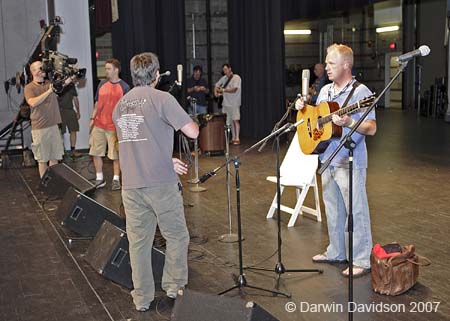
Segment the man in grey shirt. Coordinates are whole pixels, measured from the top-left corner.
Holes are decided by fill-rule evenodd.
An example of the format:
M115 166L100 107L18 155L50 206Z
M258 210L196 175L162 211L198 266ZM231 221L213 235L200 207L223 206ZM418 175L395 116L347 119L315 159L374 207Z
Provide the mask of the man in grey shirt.
M189 237L185 219L181 189L177 174L186 174L187 168L179 159L172 159L174 131L180 130L189 138L197 138L199 131L198 127L178 103L175 98L168 93L160 91L154 88L159 78L159 61L154 53L142 53L131 58L130 67L134 88L122 97L115 107L112 118L117 131L119 146L119 155L122 173L122 197L126 215L126 223L134 288L131 294L137 311L147 311L153 299L155 290L151 262L152 245L157 224L166 242L166 252L162 286L169 298L175 299L178 290L187 284L188 278L187 256Z

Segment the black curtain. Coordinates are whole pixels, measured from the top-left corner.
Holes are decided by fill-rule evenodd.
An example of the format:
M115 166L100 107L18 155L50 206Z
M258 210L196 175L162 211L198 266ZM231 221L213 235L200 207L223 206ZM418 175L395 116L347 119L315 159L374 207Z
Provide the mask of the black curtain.
M270 133L274 125L281 117L285 110L284 95L284 39L283 30L284 26L280 1L264 0L228 0L229 59L233 71L241 76L242 83L241 131L243 137L260 138Z
M122 68L121 77L132 86L129 64L130 59L136 54L148 51L150 51L158 55L162 72L167 70L171 71L171 76L164 79L167 82L171 82L176 79L177 71L177 64L186 65L185 34L185 11L184 0L118 0L119 20L112 24L112 37L113 53L114 57L120 60Z
M283 10L283 16L285 21L299 19L315 19L333 14L333 15L355 9L360 9L367 5L373 4L373 3L385 1L386 0L316 0L312 1L286 0L282 0Z

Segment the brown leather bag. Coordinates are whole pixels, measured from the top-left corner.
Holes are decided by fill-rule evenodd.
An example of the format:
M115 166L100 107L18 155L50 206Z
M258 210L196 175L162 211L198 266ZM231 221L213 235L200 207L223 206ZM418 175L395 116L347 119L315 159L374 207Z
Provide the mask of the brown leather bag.
M378 258L372 250L371 257L371 271L372 287L375 292L382 294L395 296L405 292L416 284L419 274L419 266L427 266L431 264L431 261L425 257L420 256L415 253L415 246L413 245L403 246L401 253L395 256L386 258Z

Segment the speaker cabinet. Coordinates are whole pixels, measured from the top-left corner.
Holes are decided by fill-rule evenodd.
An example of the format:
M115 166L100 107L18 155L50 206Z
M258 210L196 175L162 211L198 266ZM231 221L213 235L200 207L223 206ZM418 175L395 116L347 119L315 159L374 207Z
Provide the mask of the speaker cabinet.
M129 245L125 231L115 226L106 220L102 225L95 238L88 248L85 260L100 274L106 278L129 289L133 289L133 284L131 276L131 268L129 254ZM165 258L165 254L161 251L153 247L152 254L152 266L155 285L155 289L160 291Z
M205 126L201 128L200 133L199 139L200 143L200 148L204 153L211 154L223 154L225 149L225 125L226 115L218 114L220 115L214 115L208 119Z
M114 212L94 200L71 187L70 186L56 212L56 216L61 222L61 224L70 230L82 236L91 237L95 236L105 220L120 228L125 229L125 220Z
M235 298L202 293L186 289L179 291L172 313L171 321L231 321L278 321L278 320L254 302L247 302L239 298Z
M96 189L94 184L80 175L75 171L64 163L60 163L53 166L50 166L44 174L40 182L40 189L44 191L48 196L60 198L63 197L69 187L72 187L78 191L85 194L92 195Z

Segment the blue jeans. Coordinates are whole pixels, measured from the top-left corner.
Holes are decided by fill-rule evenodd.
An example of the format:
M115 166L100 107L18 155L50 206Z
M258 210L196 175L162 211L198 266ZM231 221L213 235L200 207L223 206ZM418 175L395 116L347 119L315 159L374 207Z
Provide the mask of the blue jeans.
M348 191L348 168L344 168L329 166L322 175L323 197L326 212L329 238L329 244L326 251L327 258L331 260L344 260L348 258L348 244L347 215L349 206ZM353 264L365 268L370 268L370 257L372 246L372 240L370 224L370 217L366 189L366 168L362 169L354 169L353 174Z
M196 108L196 112L197 112L195 116L197 115L206 114L207 112L207 106L197 104ZM194 111L192 105L190 105L189 108L189 114L192 115L194 114Z

